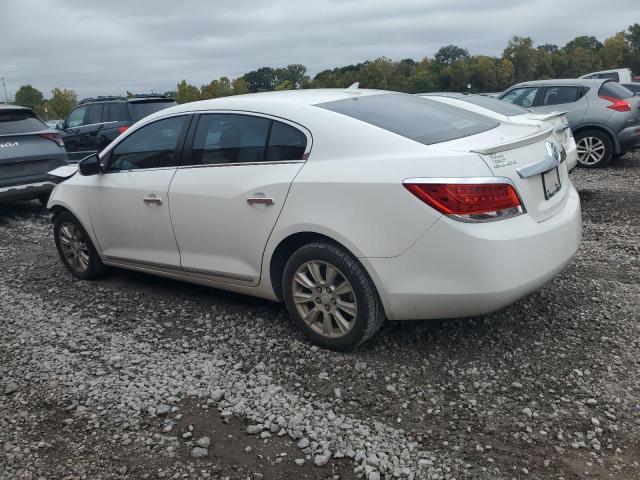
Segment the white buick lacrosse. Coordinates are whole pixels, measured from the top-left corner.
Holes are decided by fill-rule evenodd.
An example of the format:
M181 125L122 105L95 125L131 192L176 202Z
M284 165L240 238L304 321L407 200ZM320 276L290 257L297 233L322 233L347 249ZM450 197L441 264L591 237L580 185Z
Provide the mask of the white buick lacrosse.
M82 279L95 279L109 266L145 272L283 302L297 325L314 343L339 351L352 348L373 336L385 319L422 319L476 316L500 309L537 289L565 267L577 249L581 236L580 198L568 178L565 149L554 139L552 127L506 123L427 98L391 92L351 88L260 93L184 104L155 113L136 124L99 154L83 159L78 172L56 186L48 205L53 214L55 240L61 259L72 274Z

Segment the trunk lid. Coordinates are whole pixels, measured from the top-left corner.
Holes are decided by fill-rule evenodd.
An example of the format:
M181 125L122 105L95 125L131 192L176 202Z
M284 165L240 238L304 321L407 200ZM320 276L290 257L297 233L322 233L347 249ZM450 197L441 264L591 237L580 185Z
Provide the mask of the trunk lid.
M12 135L0 135L0 179L8 179L45 174L49 171L61 165L65 164L66 152L53 141L36 134L14 134Z
M495 177L505 177L512 181L528 214L538 222L544 221L559 212L564 204L569 190L569 180L563 147L553 135L553 126L502 123L497 128L482 133L450 142L451 148L479 154ZM559 180L559 189L556 188ZM562 160L559 164L558 159Z

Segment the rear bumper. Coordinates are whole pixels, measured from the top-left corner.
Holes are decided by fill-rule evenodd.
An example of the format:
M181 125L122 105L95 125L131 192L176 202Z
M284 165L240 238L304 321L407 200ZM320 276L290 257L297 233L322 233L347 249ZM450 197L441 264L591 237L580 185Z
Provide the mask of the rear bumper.
M365 258L361 259L376 284L388 319L421 319L465 317L485 314L507 306L541 287L565 267L577 250L581 237L581 216L579 195L571 185L563 210L547 221L537 222L528 214L508 220L478 224L461 223L443 216L405 253L395 258Z
M53 183L49 181L39 181L41 182L27 183L0 187L0 201L17 200L28 200L35 199L43 195L50 193L54 187Z
M640 149L640 124L636 124L636 125L626 128L619 132L617 135L621 153L630 150L636 149Z

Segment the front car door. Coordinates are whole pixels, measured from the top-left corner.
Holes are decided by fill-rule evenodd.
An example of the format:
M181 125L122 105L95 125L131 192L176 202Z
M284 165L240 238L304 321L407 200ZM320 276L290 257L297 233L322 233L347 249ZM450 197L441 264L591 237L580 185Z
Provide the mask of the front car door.
M78 160L83 157L82 138L81 128L85 123L85 119L88 113L89 107L88 105L83 105L77 107L69 114L64 123L62 133L66 148L69 154L70 160Z
M179 115L154 121L132 132L102 157L105 173L89 177L87 189L90 205L90 212L93 229L101 251L108 261L139 265L149 264L179 267L180 261L178 249L171 224L167 194L178 164L180 153L190 118L190 115Z
M579 125L583 118L588 107L585 88L578 85L552 85L545 87L536 106L532 109L537 113L548 113L560 111L566 111L569 125L573 127Z
M184 270L206 275L217 281L255 286L259 282L262 257L265 246L285 202L291 183L303 165L311 145L311 136L302 126L262 116L236 113L205 113L199 115L185 148L185 164L179 168L171 184L169 198L174 229L181 256L181 263Z

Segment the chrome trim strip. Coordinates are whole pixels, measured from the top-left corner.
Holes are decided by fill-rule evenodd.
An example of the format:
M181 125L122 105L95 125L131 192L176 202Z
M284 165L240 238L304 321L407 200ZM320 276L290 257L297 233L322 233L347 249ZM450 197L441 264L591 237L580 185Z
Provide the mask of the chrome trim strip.
M191 169L195 168L218 167L247 166L266 165L293 164L301 164L306 162L303 160L291 160L287 161L260 162L247 162L229 163L211 164L207 164L189 165L179 166L178 169Z
M509 150L529 145L546 138L553 132L553 127L551 126L540 132L536 133L523 138L484 148L469 150L474 153L485 154L485 155Z
M205 280L222 279L239 281L240 282L253 284L257 283L257 279L251 276L193 268L185 267L178 267L161 263L137 260L132 260L119 257L105 256L105 263L110 265L117 266L137 268L154 269L165 273L197 278Z
M36 188L46 186L55 186L54 182L48 181L43 181L45 182L40 182L24 184L14 185L4 187L0 187L0 193L2 193L10 191L14 191L27 190L32 188Z
M560 162L554 157L550 155L546 155L542 160L524 166L516 169L519 176L524 179L540 174L544 173L558 166L559 166Z

